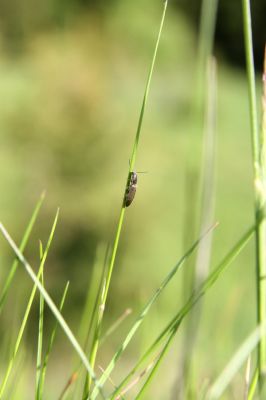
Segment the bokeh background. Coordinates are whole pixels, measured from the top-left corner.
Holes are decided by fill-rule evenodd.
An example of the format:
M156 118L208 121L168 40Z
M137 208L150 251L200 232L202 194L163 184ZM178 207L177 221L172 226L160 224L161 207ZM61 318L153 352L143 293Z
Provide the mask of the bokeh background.
M0 128L1 136L0 201L1 219L18 243L42 190L46 190L46 198L26 253L33 265L38 266L38 240L46 242L57 207L60 206L60 219L46 268L46 285L53 298L59 299L66 281L70 279L70 290L65 315L74 331L78 329L92 267L97 253L113 242L146 79L158 29L163 1L100 0L96 2L81 0L35 2L31 0L0 0ZM202 147L202 125L190 117L195 94L200 1L176 1L170 2L147 106L136 165L136 170L148 170L147 174L139 175L139 185L135 201L127 211L113 277L104 326L104 330L128 307L133 309L132 316L106 344L99 361L103 366L117 347L134 318L168 271L184 252L187 206L199 207L193 195L198 186ZM221 259L253 221L252 171L247 88L243 42L241 3L224 0L219 5L214 51L217 59L218 81L215 218L220 224L214 235L212 266ZM203 379L213 379L221 370L237 346L251 330L255 323L254 302L254 255L251 243L243 252L207 296L195 352L195 381L199 386ZM154 308L142 330L118 367L117 378L159 331L182 303L182 272ZM11 296L1 318L0 332L5 358L4 345L14 337L32 284L21 268L17 273ZM62 336L51 362L47 390L47 399L56 398L71 371L72 361L71 350ZM31 367L36 353L38 302L35 303L21 357L26 368L16 386L27 400L33 396L31 381L35 379ZM170 398L174 394L182 343L182 330L153 387L153 398ZM262 0L252 4L255 58L258 75L258 100L261 92L259 73L262 67L265 26L266 3ZM6 276L12 257L9 247L1 239L1 281ZM233 398L238 387L237 379L227 398ZM47 310L46 321L48 328L52 318ZM53 368L59 368L61 374L54 375Z

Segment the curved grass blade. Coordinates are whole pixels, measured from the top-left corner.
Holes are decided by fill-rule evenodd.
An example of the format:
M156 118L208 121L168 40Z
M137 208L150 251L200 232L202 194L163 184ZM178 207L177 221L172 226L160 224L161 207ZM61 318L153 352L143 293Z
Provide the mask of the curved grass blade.
M181 258L170 272L162 282L160 286L148 302L136 320L133 326L121 346L115 354L106 369L104 374L99 381L102 386L106 380L110 375L117 361L120 357L128 345L145 318L151 307L168 284L175 275L179 268L183 265L187 258L191 255L198 245L203 238L212 230L218 225L216 223L214 226L208 229L209 230L202 235L189 249ZM95 388L91 395L91 399L95 400L98 393L97 388Z
M36 205L25 232L19 247L20 251L23 252L26 246L28 241L39 212L45 196L45 192L44 191L41 195L39 200ZM11 269L6 280L0 299L0 315L3 308L9 288L11 284L18 266L18 261L16 257L11 267Z
M119 385L117 389L112 393L111 398L113 400L117 394L121 391L131 378L152 354L157 350L159 346L165 338L169 335L171 336L173 332L176 333L181 323L184 318L194 306L201 298L212 286L222 273L238 255L248 242L255 230L255 226L252 226L241 238L218 265L211 273L208 277L201 285L191 296L184 306L181 309L167 325L157 338L135 365L128 374ZM111 360L114 362L117 360ZM101 378L99 381L101 382Z
M43 287L38 278L35 274L32 268L18 248L10 236L5 228L1 222L0 224L0 229L3 235L23 265L26 271L35 284L42 295L43 295L44 299L60 325L70 342L82 361L86 369L91 376L97 388L99 384L94 373L94 372L89 363L86 356L77 340L66 322L45 288ZM99 386L99 390L102 397L105 398L101 388Z
M9 362L8 367L3 380L0 387L0 398L2 398L4 391L12 369L15 358L19 348L29 315L34 298L37 289L36 282L30 296L26 309L20 329L17 338L11 358ZM36 279L40 278L42 274L44 266L49 250L54 234L58 218L58 211L57 211L53 225L48 240L47 245L42 258L39 269L38 274Z

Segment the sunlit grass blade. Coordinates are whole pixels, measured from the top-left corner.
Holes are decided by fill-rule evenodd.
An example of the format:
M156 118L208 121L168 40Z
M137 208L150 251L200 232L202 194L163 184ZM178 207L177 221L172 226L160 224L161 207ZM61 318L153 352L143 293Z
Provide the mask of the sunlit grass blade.
M36 365L36 382L35 395L35 399L39 400L40 398L40 382L41 370L42 356L43 336L43 332L44 310L44 300L41 294L40 293L39 310L39 317L38 338L37 354ZM40 261L42 260L43 256L43 248L41 240L40 242ZM44 281L43 270L40 277L40 279L43 286L44 286Z
M28 241L39 212L45 196L45 195L44 191L41 195L39 200L36 205L30 220L26 229L19 247L20 251L23 252L26 246ZM8 291L13 279L16 272L18 266L18 262L17 258L16 258L13 263L10 271L5 282L5 283L0 299L0 313L2 312L3 306L5 302Z
M152 77L160 40L165 18L168 0L164 0L164 6L160 25L157 38L150 68L144 93L138 124L130 161L128 176L123 196L122 205L115 238L110 261L107 272L105 288L102 299L102 307L104 311L109 289L110 284L115 261L119 242L123 223L125 212L125 195L130 179L131 173L134 169L139 141L143 120ZM97 347L98 345L96 341L91 350L92 354L95 354L94 358L96 359L97 353Z
M47 350L44 358L43 365L42 364L40 379L38 383L38 398L41 399L43 398L43 391L46 374L46 371L48 362L53 346L58 326L58 322L56 321L49 340ZM68 290L69 286L69 282L67 282L63 294L59 307L60 314L61 313L62 313L63 308Z
M218 265L210 274L208 277L192 295L181 309L171 320L148 349L141 357L134 367L131 370L124 378L116 390L112 394L111 399L115 399L116 396L138 370L158 348L168 335L172 336L173 330L175 334L182 321L194 306L205 294L213 285L217 280L222 272L227 268L243 249L250 239L255 230L255 226L252 226L233 247ZM112 362L115 363L117 359L113 359ZM116 354L117 357L121 354ZM101 377L100 382L103 381Z
M254 210L256 226L256 232L255 239L256 251L255 255L256 259L256 286L257 308L257 324L260 325L264 323L266 319L266 281L264 278L266 274L266 252L265 248L266 232L265 209L266 188L265 187L265 165L261 156L263 143L260 139L258 127L258 119L256 93L255 70L253 54L252 26L251 19L251 9L249 0L242 0L244 37L246 58L249 96L249 108L251 124L252 153L253 163L254 191ZM258 343L258 352L257 359L259 379L259 385L261 389L261 376L266 367L266 337L263 337Z
M85 354L71 330L53 301L48 293L45 288L44 288L35 274L32 268L18 248L4 227L2 223L0 223L0 229L3 235L23 265L26 271L37 287L40 292L43 296L45 301L59 323L70 342L82 361L87 371L91 375L96 387L99 385L93 370L92 369ZM99 390L102 397L105 398L101 388L99 387Z
M197 240L181 258L174 267L168 274L154 294L143 309L141 313L136 320L133 326L129 332L126 338L119 349L115 354L106 369L104 375L103 374L99 381L102 386L106 380L110 375L117 361L125 350L142 323L145 317L154 303L182 265L183 265L187 258L191 255L198 245L201 240L203 240L206 235L218 225L216 224L207 231L201 238ZM99 392L96 387L91 395L91 399L94 400Z
M266 325L258 326L248 337L243 343L226 366L222 372L212 385L209 390L205 399L212 400L220 399L223 393L226 389L238 371L242 366L258 343L266 333Z
M2 398L3 394L11 372L13 367L14 361L18 351L22 338L33 302L34 298L37 289L36 282L30 294L30 297L26 309L20 329L15 343L14 349L5 374L2 382L0 388L0 398ZM48 240L46 247L41 260L39 269L38 274L38 279L40 278L43 272L44 265L49 251L50 247L54 234L58 218L58 213L57 211L55 218Z

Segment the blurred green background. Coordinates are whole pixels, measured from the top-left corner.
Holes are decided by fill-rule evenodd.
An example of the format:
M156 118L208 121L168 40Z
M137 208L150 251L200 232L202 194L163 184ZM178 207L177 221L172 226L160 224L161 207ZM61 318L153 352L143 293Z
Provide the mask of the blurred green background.
M46 241L57 207L60 206L60 219L46 268L46 282L49 293L58 301L66 281L70 279L70 291L65 314L74 332L78 329L92 267L98 248L113 243L141 103L162 9L162 1L101 0L97 2L52 0L44 2L2 0L0 4L0 124L1 140L0 199L1 219L15 240L19 242L34 206L42 191L46 189L46 199L26 253L33 265L38 266L38 240ZM138 191L134 202L127 212L113 278L105 320L105 329L128 307L134 308L132 316L106 344L105 351L100 354L100 364L105 365L140 309L184 251L185 214L188 202L197 209L186 189L188 178L197 186L201 164L202 128L191 116L191 108L195 97L199 2L174 2L170 4L161 42L141 137L136 169L149 171L139 177ZM212 266L221 259L253 221L252 172L247 90L241 21L241 8L236 7L234 2L220 1L215 50L218 67L218 84L215 221L220 223L214 235ZM237 346L251 330L255 323L254 264L253 246L249 245L206 297L203 318L195 352L195 385L217 376ZM182 303L182 272L156 305L137 339L129 349L114 378L118 380L126 366L146 347ZM14 337L31 285L24 271L20 269L13 285L13 293L3 313L0 332L3 344ZM153 384L153 398L171 398L174 391L182 343L182 331L160 373L159 382ZM27 399L32 395L30 366L36 351L38 305L36 301L27 337L23 359L29 367L19 381ZM62 370L55 383L51 366L47 399L56 398L71 371L71 354L61 352L69 346L62 340L51 363ZM259 1L253 11L256 58L257 68L261 69L265 34L265 2ZM11 252L2 239L1 244L1 282L6 275L12 258ZM234 398L239 383L236 379L228 398ZM7 340L6 326L10 327L12 333ZM47 313L48 325L52 317Z

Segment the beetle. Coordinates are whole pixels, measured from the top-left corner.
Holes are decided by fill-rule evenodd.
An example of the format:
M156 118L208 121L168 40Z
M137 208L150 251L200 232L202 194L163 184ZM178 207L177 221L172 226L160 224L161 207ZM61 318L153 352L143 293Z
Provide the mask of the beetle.
M127 188L126 188L124 200L124 207L128 207L132 202L135 196L137 188L137 183L138 177L136 172L135 171L131 171L129 175Z

